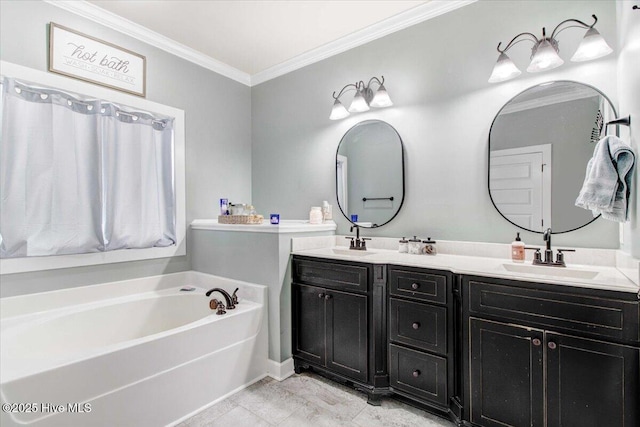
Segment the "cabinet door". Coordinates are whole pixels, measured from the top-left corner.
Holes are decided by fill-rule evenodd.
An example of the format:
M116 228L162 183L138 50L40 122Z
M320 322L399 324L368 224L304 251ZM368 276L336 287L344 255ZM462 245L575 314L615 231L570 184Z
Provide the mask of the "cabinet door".
M324 366L326 358L325 353L326 344L325 341L325 311L324 313L326 291L322 288L297 285L293 285L292 289L293 295L293 354L303 359Z
M471 421L478 425L490 427L496 426L531 427L544 426L543 347L544 331L470 318L470 367L471 379L470 384L471 392L470 413Z
M640 349L621 345L551 333L546 333L548 427L602 427L636 427L640 425L640 362L639 355Z
M367 296L326 290L326 329L327 355L326 364L327 368L354 379L366 382L368 377L367 361L368 345Z

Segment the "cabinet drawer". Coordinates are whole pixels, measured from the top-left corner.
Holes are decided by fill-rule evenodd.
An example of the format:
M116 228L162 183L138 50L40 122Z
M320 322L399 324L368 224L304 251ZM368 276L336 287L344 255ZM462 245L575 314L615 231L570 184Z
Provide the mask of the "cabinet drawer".
M510 281L494 282L490 279L466 279L468 290L467 304L470 313L498 316L502 319L511 319L530 324L556 330L586 333L637 342L639 338L639 328L638 324L639 312L638 302L586 295L576 292L566 291L558 292L520 287L518 282Z
M394 298L390 298L389 314L390 318L390 338L392 341L443 354L447 354L447 309L443 307L413 302L405 301Z
M320 286L341 290L368 292L369 267L364 265L357 265L352 263L346 264L335 262L318 261L306 259L294 258L293 263L293 281L297 283Z
M390 385L395 389L443 406L447 405L447 359L421 352L390 344Z
M421 269L414 269L407 267L401 267L393 266L389 268L389 283L391 295L403 296L426 301L444 304L447 302L447 283L448 275L443 273L439 274L435 272L426 272Z

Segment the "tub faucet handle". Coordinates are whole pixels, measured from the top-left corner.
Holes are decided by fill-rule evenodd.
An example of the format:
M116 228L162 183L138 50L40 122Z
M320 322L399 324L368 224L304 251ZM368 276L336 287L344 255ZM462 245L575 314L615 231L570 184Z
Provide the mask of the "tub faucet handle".
M224 303L220 302L218 302L217 307L216 315L222 315L226 314L225 306Z
M236 288L233 293L231 297L232 303L235 305L239 304L238 303L237 290L238 292L239 288Z

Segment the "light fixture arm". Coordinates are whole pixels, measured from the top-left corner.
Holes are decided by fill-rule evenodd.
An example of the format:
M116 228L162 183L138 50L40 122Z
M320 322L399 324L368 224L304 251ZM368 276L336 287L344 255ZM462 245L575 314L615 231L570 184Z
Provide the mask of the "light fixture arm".
M496 50L500 53L504 53L510 49L514 45L520 42L525 41L530 41L534 43L534 45L539 42L538 38L533 34L528 32L524 32L515 36L507 45L504 49L500 49L502 42L499 43ZM525 36L521 38L521 36Z
M363 81L361 81L354 84L348 84L343 87L340 91L336 97L336 92L334 91L332 95L335 100L336 98L336 100L341 97L346 90L351 87L354 89L352 90L358 91L359 87L362 82Z
M376 81L380 87L381 86L384 84L384 76L381 76L381 80L374 76L369 81L366 86L367 89L371 87L371 83L374 81ZM363 83L362 81L361 83Z
M594 27L598 20L597 16L593 13L592 17L594 20L593 24L589 25L579 20L575 19L568 19L563 21L556 26L553 31L551 35L551 39L554 39L558 34L566 29L574 27L585 28L589 29ZM580 25L569 25L564 28L560 29L562 25L569 22L574 22Z

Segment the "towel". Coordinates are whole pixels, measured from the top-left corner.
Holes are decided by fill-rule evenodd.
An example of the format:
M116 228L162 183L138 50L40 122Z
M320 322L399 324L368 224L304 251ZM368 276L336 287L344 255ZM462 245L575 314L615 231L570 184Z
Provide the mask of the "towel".
M616 136L611 135L603 137L596 145L593 156L588 162L583 186L575 202L576 206L586 209L592 210L594 217L601 214L604 219L620 222L628 221L628 213L629 197L631 193L632 180L635 164L635 154L632 148Z

